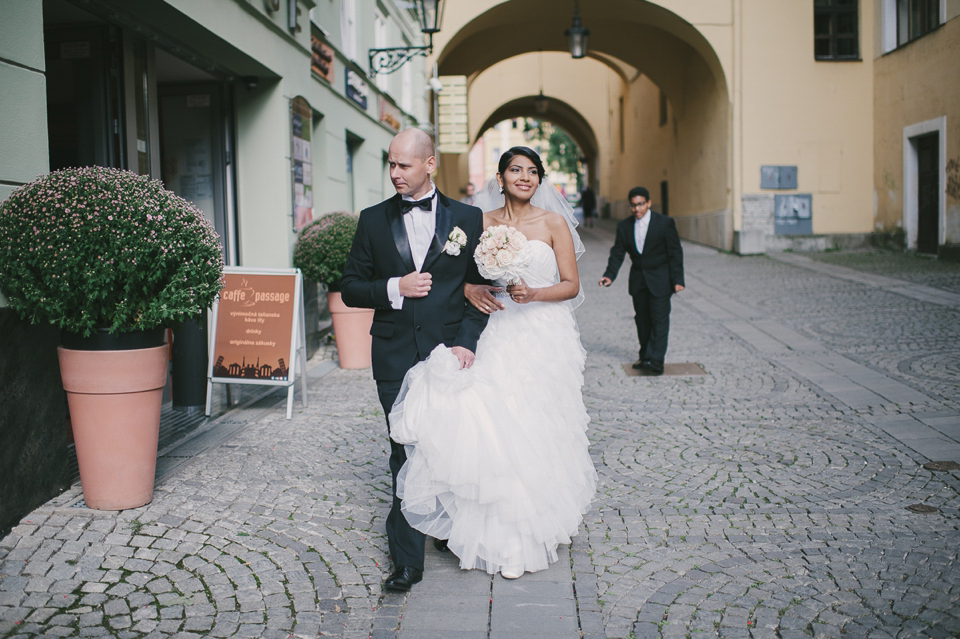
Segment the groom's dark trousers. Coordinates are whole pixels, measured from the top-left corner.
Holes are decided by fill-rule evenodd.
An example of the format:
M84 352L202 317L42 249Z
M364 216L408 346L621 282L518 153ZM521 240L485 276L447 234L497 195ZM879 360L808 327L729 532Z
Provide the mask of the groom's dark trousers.
M388 416L407 371L416 363L426 358L437 345L461 346L475 353L479 337L489 317L467 303L463 294L464 282L481 283L473 257L483 226L482 214L478 208L451 200L437 192L436 231L420 271L432 275L431 289L425 298L403 298L403 306L398 311L392 308L386 291L389 278L404 276L414 271L415 266L399 204L401 196L397 195L362 212L341 283L342 300L349 306L375 309L372 329L372 366L381 405ZM400 509L400 501L396 496L396 477L406 459L404 448L391 440L390 468L393 476L393 502L387 523L389 549L395 566L407 566L422 569L424 560L424 535L408 525ZM453 227L458 227L467 235L467 244L456 257L442 250Z
M618 223L614 245L611 249L604 277L615 280L626 254L631 258L628 286L635 312L635 320L639 344L639 361L651 361L655 367L662 371L668 340L671 297L677 284L684 285L684 277L682 249L675 221L669 217L651 211L645 214L651 216L642 251L636 246L635 233L636 217L631 216Z

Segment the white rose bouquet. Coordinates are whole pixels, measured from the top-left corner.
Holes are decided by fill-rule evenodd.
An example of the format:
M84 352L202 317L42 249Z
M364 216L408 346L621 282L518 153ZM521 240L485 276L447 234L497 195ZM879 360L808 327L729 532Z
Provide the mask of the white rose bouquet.
M487 279L504 281L508 283L520 283L522 270L529 265L532 256L527 238L517 229L503 225L489 227L482 233L474 257L480 274Z

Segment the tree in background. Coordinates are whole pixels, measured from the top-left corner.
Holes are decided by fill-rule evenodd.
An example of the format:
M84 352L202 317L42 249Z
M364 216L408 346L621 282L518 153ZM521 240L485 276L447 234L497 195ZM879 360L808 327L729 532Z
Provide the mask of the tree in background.
M570 176L570 182L575 182L577 192L582 188L582 166L580 160L581 154L578 145L566 132L550 123L527 118L524 121L524 133L528 140L540 142L544 164L548 169Z

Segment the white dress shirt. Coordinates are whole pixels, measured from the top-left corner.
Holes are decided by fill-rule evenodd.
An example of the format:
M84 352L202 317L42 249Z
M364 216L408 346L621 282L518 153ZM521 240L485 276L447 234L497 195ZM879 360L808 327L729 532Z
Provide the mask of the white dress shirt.
M634 230L635 241L638 252L642 254L651 216L649 210L642 218L636 220Z
M434 237L436 229L436 212L437 202L435 185L431 184L431 189L423 198L431 197L431 207L428 211L416 207L407 213L402 214L409 245L417 272L421 269ZM400 277L395 277L388 280L387 287L388 296L392 309L401 310L403 303L403 298L399 290ZM412 202L417 200L405 194L401 199Z

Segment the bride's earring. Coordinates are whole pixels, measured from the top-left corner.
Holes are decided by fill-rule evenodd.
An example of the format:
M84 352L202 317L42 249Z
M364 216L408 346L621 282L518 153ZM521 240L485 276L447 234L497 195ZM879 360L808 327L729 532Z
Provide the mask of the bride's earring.
M501 183L501 185L499 185L499 193L502 194L504 193L504 187Z

